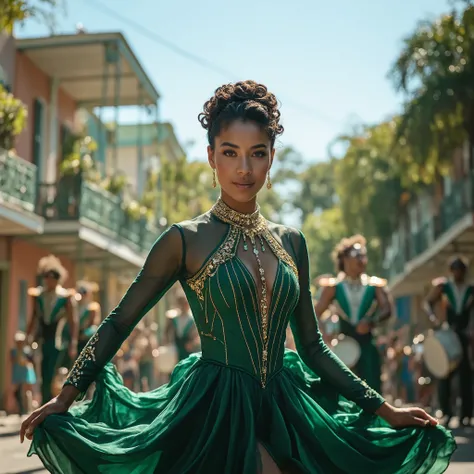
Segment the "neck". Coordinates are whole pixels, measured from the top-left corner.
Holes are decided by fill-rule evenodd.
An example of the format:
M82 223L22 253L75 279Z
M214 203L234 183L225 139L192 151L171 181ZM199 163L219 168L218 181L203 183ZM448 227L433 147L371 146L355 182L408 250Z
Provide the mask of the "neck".
M358 273L345 272L346 278L350 280L358 280L360 279L362 274L357 272Z
M257 207L256 196L251 200L247 202L241 202L237 201L231 197L223 190L221 193L221 198L224 203L232 209L240 213L245 214L251 214L256 211Z

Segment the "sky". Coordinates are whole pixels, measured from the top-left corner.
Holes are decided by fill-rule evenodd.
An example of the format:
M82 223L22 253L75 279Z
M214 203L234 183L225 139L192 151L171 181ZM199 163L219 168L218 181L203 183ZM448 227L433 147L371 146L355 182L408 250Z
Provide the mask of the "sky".
M160 107L161 119L172 123L182 144L195 143L187 148L191 159L204 159L206 146L205 133L196 118L203 104L220 84L250 78L263 83L279 98L285 132L278 142L277 147L293 146L308 161L324 160L328 155L327 148L333 139L356 123L375 123L400 110L403 97L396 93L387 75L402 46L402 41L422 18L433 18L449 9L448 0L413 0L401 2L393 0L340 0L336 2L316 0L240 0L236 2L221 0L133 0L65 0L65 12L59 11L57 33L73 33L77 24L82 23L88 32L122 31L162 96ZM205 59L208 65L187 59L145 34L145 29L193 55ZM44 36L48 34L47 28L34 20L29 20L16 34L20 37ZM130 122L134 117L124 110L120 116L122 121Z

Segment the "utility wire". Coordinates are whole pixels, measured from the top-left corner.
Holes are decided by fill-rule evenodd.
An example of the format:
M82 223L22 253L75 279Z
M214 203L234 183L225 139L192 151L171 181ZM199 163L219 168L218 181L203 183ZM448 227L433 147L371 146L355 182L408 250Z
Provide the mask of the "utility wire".
M238 75L208 60L177 45L133 20L117 13L116 11L97 0L89 0L88 3L92 5L94 8L126 25L148 39L163 46L186 59L193 62L206 69L220 75L228 80L238 80ZM306 105L290 100L282 100L283 104L298 110L318 121L345 126L345 122L326 115Z

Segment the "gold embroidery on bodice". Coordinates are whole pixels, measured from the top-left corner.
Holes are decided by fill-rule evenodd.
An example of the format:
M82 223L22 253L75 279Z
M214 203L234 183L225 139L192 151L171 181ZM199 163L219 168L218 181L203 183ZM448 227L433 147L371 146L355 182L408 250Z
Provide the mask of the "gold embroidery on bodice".
M298 278L298 271L294 261L272 234L268 227L267 220L260 214L259 207L253 214L243 214L231 209L220 198L210 211L219 220L230 225L228 232L219 248L215 251L201 269L193 276L187 280L187 284L196 294L200 300L204 300L203 290L206 281L215 274L220 266L236 256L239 243L242 242L244 252L249 250L249 242L257 264L261 288L259 305L261 322L261 336L263 343L261 377L262 386L266 385L268 354L268 331L269 309L270 303L268 299L266 275L260 257L260 252L265 252L267 245L277 259L288 265Z

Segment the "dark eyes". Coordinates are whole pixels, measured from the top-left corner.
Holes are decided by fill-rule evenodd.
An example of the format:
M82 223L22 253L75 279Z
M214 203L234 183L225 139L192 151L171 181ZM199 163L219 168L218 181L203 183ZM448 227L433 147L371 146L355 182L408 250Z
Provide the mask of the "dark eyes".
M262 158L267 156L267 155L266 151L260 150L258 150L254 152L252 156L254 156L258 158ZM224 150L223 153L224 155L229 157L233 157L237 156L237 152L236 154L235 150L229 149L228 150Z

